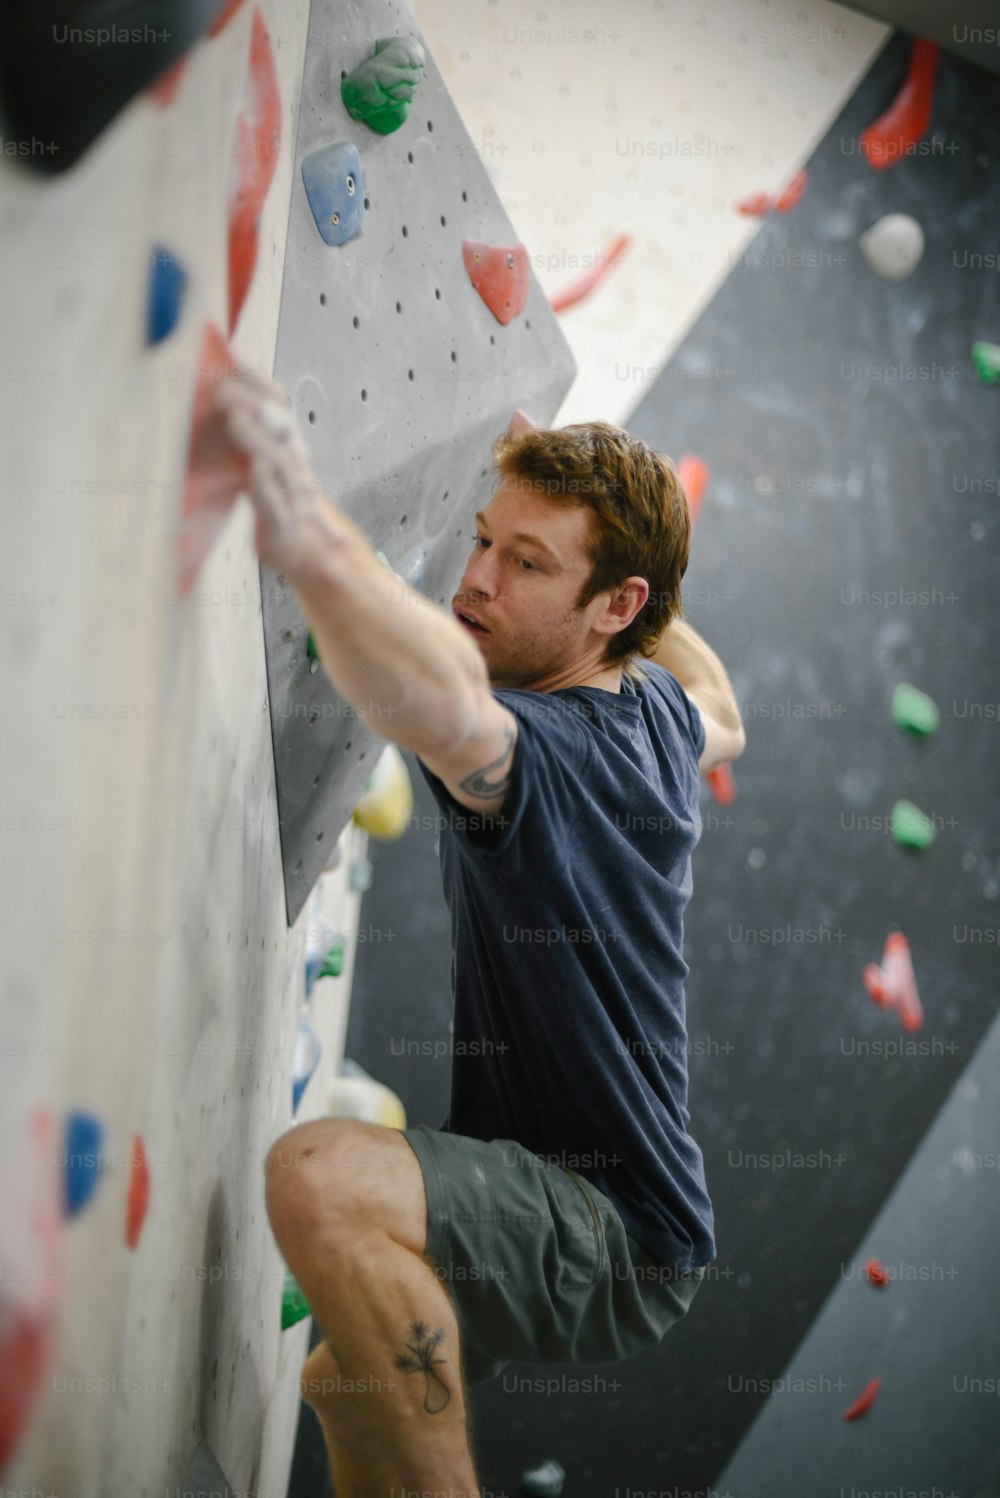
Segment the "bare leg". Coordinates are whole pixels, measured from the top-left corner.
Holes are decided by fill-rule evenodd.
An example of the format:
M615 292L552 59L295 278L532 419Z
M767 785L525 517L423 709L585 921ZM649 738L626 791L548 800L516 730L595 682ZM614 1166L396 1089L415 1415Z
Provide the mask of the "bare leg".
M465 1385L461 1375L458 1325L452 1305L429 1264L377 1230L369 1230L354 1246L331 1256L331 1274L311 1284L302 1269L291 1265L321 1327L333 1329L311 1354L302 1371L301 1392L321 1420L335 1482L337 1498L385 1498L396 1487L440 1494L442 1498L479 1498L469 1439Z

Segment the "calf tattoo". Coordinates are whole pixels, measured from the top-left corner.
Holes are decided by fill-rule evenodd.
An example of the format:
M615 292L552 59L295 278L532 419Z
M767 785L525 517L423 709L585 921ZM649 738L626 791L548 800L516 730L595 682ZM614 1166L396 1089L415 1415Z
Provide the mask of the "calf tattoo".
M396 1357L396 1365L401 1371L409 1373L422 1372L426 1380L424 1407L427 1412L433 1414L441 1412L450 1401L450 1391L442 1379L434 1370L434 1365L446 1363L445 1358L436 1358L432 1355L443 1340L444 1332L439 1328L431 1334L422 1322L411 1323L410 1332L412 1340L405 1343L409 1351Z
M505 729L506 742L502 753L495 759L463 779L460 786L463 791L488 799L492 798L509 788L513 773L509 770L498 778L490 778L490 772L496 772L510 760L514 736L513 732L508 725Z

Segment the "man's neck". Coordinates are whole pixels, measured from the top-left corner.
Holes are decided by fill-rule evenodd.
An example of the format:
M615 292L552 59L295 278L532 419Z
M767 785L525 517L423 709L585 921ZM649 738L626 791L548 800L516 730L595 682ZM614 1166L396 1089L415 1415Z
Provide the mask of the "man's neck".
M592 687L616 694L620 694L622 673L620 666L616 666L597 671L592 670L588 673L585 667L576 669L570 668L550 675L530 685L528 689L548 693L580 687Z

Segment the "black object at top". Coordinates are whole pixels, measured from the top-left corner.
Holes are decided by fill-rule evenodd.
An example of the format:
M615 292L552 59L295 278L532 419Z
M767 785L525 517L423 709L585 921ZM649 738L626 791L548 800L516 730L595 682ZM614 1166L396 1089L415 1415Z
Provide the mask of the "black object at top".
M0 6L0 119L5 157L50 176L70 169L121 109L136 95L172 65L219 16L226 0L8 0Z

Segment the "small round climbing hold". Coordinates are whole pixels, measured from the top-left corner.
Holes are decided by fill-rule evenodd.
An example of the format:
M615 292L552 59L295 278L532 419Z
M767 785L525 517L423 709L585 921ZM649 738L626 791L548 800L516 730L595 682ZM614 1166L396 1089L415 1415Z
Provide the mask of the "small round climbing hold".
M919 223L909 215L895 212L880 219L860 236L859 245L866 262L875 272L887 280L900 281L912 274L923 255L925 241L923 231Z

